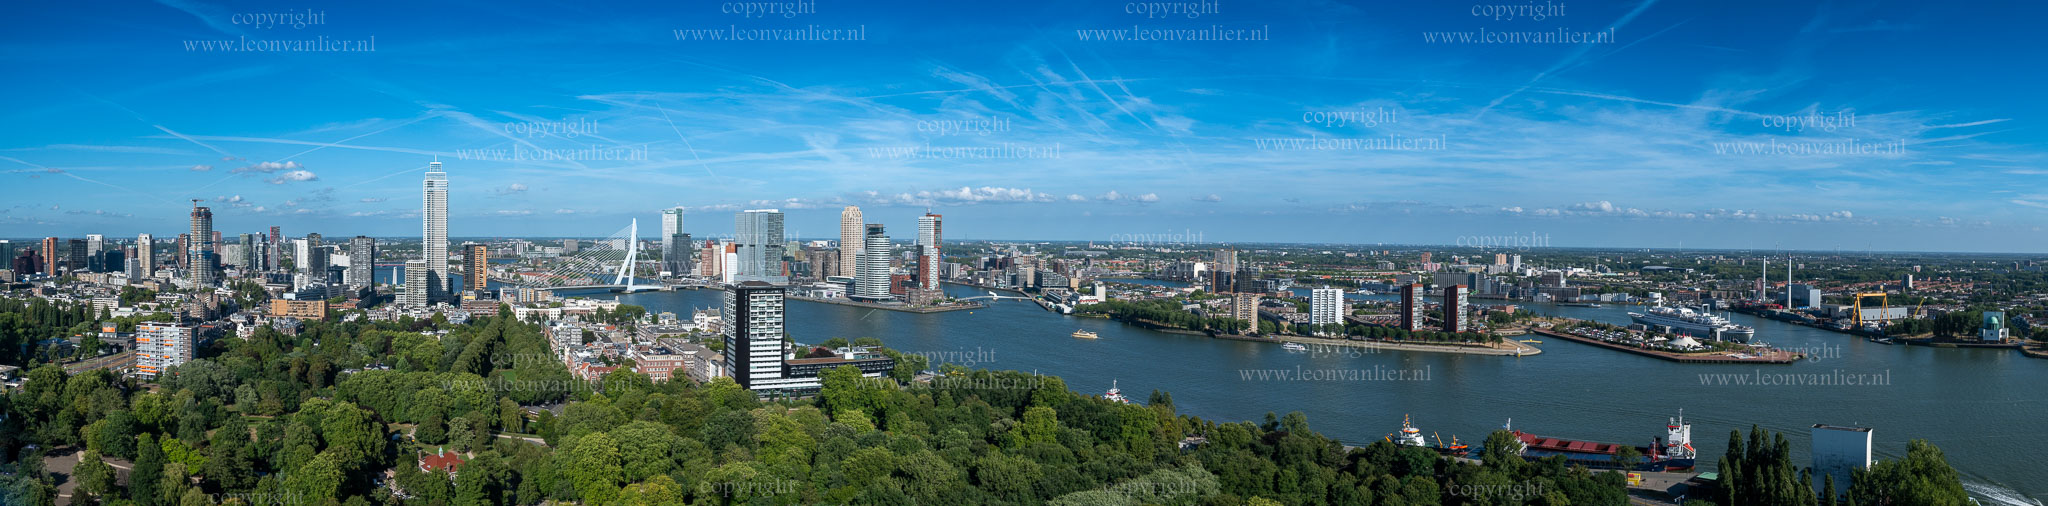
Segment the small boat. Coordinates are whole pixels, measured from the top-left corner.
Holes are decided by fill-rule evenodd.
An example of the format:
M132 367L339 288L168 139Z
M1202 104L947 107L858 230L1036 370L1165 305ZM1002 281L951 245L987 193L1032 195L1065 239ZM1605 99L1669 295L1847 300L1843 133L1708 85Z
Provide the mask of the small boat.
M1098 334L1084 330L1076 330L1071 336L1076 338L1087 339L1098 339Z
M1289 352L1299 353L1307 351L1307 347L1299 343L1289 342L1282 345L1283 349Z
M1519 342L1535 344L1543 344L1543 341L1534 339L1522 339L1524 340L1519 340Z
M1404 415L1403 427L1399 433L1388 435L1387 440L1398 445L1405 446L1426 447L1428 446L1424 438L1420 434L1420 430L1412 426L1410 416Z
M1123 404L1133 404L1134 402L1125 397L1117 386L1114 379L1111 387L1102 397L1106 399Z

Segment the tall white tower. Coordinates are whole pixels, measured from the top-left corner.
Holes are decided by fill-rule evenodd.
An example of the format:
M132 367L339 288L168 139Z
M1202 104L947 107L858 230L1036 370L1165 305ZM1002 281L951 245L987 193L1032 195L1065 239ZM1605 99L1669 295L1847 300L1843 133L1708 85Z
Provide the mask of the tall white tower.
M440 162L434 161L430 165L423 182L423 234L422 255L429 274L429 298L438 300L449 289L445 284L449 279L448 254L448 180Z
M919 230L917 242L918 249L918 279L919 287L926 290L939 290L940 262L940 243L942 238L941 215L928 212L919 218Z
M679 272L683 269L672 266L676 262L668 256L676 250L674 242L675 236L683 233L684 215L685 207L678 206L673 208L662 210L661 227L658 235L661 241L661 250L665 270Z
M839 255L840 259L838 276L857 277L861 253L864 247L864 218L861 210L856 206L846 206L842 211L840 228Z

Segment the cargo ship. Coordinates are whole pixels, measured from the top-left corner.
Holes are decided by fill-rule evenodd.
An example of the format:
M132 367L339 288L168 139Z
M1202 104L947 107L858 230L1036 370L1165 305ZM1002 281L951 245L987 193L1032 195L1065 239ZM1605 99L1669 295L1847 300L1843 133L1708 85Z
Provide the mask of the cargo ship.
M1625 446L1620 444L1572 440L1540 436L1511 429L1511 419L1507 429L1521 441L1523 447L1520 455L1531 461L1562 455L1571 465L1582 465L1594 469L1618 469L1613 457ZM1683 418L1682 410L1678 417L1669 419L1664 437L1655 438L1652 445L1634 447L1642 457L1630 470L1663 472L1690 471L1695 467L1697 452L1690 443L1691 427Z

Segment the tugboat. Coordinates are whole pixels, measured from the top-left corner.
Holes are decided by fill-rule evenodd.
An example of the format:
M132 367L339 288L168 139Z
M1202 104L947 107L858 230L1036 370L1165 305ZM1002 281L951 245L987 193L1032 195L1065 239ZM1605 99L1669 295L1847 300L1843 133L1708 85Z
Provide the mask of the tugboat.
M1105 399L1123 404L1133 404L1135 403L1122 394L1120 389L1116 386L1116 382L1114 379L1111 387L1103 396Z
M1088 339L1098 339L1098 334L1084 330L1076 330L1071 336L1075 338Z
M1444 445L1440 437L1437 437L1437 444L1435 448L1439 453L1449 456L1464 456L1470 453L1467 445L1461 444L1455 435L1454 435L1449 445ZM1434 432L1431 436L1437 436Z

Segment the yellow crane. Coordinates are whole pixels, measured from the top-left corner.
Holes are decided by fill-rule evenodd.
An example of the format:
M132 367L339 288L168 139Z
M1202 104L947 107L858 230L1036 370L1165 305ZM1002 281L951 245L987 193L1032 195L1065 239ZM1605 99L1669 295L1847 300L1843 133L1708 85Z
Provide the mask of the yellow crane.
M1852 320L1856 329L1861 329L1864 324L1863 314L1861 301L1867 297L1877 297L1880 301L1880 316L1887 316L1889 306L1887 292L1859 292L1854 294L1854 297L1851 310L1852 314Z

